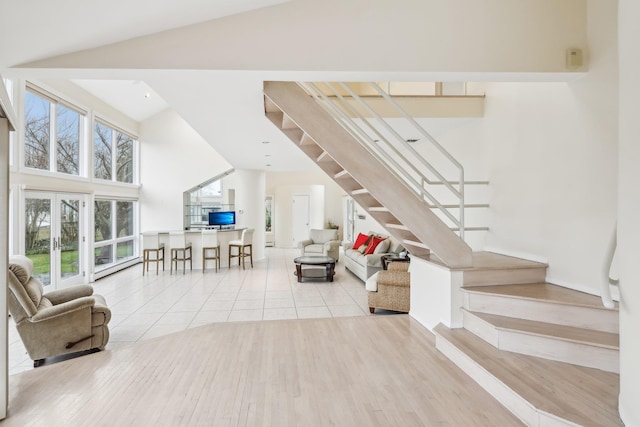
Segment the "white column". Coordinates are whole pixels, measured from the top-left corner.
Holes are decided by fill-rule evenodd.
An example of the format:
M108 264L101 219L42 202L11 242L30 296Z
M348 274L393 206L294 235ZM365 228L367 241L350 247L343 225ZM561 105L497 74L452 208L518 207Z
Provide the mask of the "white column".
M637 401L640 394L640 342L638 338L638 325L640 325L640 271L637 266L640 259L640 189L637 185L640 181L640 128L638 100L640 99L640 88L638 81L640 70L637 41L640 37L640 27L636 24L640 18L640 4L635 0L620 0L618 5L619 45L619 150L618 214L618 247L621 303L620 308L620 386L619 409L622 420L628 426L640 426L640 406Z
M264 259L265 235L265 172L256 170L237 170L234 174L235 196L235 204L237 227L254 228L255 230L253 237L253 256L254 260Z
M5 280L3 280L5 291L0 292L0 419L4 419L7 413L8 399L8 328L6 281L8 268L8 250L9 198L9 132L10 128L9 121L5 118L0 118L0 270L4 276Z

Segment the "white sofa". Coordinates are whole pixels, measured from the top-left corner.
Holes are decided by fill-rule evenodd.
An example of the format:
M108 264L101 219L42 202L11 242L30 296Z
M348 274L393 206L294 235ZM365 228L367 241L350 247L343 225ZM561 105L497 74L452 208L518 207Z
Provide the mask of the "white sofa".
M381 256L397 253L391 250L393 243L390 237L377 234L370 231L369 235L386 238L377 246L372 254L364 255L358 248L354 248L354 242L343 242L343 249L344 255L343 260L345 267L349 270L364 282L375 273L382 269Z
M340 242L337 229L311 229L309 239L298 242L299 256L306 256L313 255L318 256L328 256L335 259L338 263L339 256Z

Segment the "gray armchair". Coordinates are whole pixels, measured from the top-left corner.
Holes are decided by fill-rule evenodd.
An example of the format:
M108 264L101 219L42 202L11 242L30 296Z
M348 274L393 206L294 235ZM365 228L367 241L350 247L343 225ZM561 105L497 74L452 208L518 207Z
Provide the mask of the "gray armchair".
M341 243L338 239L338 229L311 229L309 239L298 242L298 247L300 252L300 256L328 256L335 259L337 263L339 256L339 251Z
M78 285L44 294L41 282L33 275L33 263L29 258L20 255L10 257L9 262L8 303L10 313L15 323L19 334L30 357L34 362L34 367L39 366L48 357L87 350L103 350L109 338L108 324L112 315L103 297L93 294L93 288L88 285Z

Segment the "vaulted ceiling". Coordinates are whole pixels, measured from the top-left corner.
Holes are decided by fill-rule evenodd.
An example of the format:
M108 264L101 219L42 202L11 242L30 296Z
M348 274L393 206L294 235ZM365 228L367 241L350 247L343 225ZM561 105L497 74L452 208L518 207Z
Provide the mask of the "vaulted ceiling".
M535 0L478 2L474 0L450 0L446 2L431 0L250 0L113 0L106 2L28 0L6 0L0 14L0 72L3 76L33 79L67 79L75 83L139 122L166 108L172 108L237 169L304 170L315 166L263 116L262 84L263 80L424 81L503 80L509 72L514 79L541 78L546 80L565 79L564 48L585 46L586 26L584 0ZM266 166L263 141L269 141L270 167Z

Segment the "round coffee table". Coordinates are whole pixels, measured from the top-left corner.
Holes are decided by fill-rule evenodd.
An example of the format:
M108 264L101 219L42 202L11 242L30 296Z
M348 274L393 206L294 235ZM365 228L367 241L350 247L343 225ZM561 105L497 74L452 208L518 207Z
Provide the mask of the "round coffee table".
M296 264L296 273L298 282L301 282L304 277L303 272L304 271L303 266L318 267L323 266L325 270L325 274L319 277L325 279L330 282L333 282L333 277L335 273L335 265L336 261L334 258L325 256L302 256L294 259L294 263ZM318 278L318 276L305 276L308 278Z

